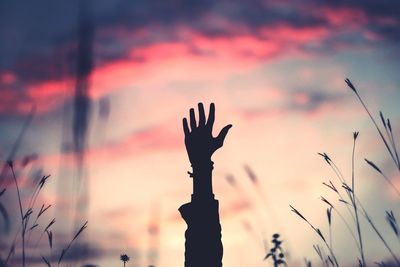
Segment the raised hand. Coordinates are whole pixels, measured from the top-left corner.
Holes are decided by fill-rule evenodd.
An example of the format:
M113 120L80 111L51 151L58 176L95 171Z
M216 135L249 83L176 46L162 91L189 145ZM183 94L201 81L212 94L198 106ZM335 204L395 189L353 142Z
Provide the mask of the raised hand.
M186 118L183 118L183 128L185 136L185 144L189 159L192 165L201 165L211 161L211 157L216 150L223 146L224 140L229 130L233 126L230 124L224 127L220 132L217 137L212 137L212 131L215 118L215 107L214 102L210 104L209 116L206 122L206 118L203 104L199 102L198 107L199 116L198 120L198 124L196 123L195 112L193 108L190 109L190 130Z
M223 246L221 240L221 228L218 211L219 207L218 201L213 193L212 182L213 163L210 159L216 150L223 146L224 140L228 132L232 125L225 126L219 133L217 137L213 137L212 132L215 116L215 105L211 103L207 122L203 104L199 102L198 107L198 124L196 121L194 108L190 109L190 129L187 118L183 118L183 128L185 136L185 143L187 152L192 166L193 172L188 172L193 179L193 193L191 196L191 202L181 206L179 210L186 222L188 227L185 233L185 267L211 266L216 267L222 267Z

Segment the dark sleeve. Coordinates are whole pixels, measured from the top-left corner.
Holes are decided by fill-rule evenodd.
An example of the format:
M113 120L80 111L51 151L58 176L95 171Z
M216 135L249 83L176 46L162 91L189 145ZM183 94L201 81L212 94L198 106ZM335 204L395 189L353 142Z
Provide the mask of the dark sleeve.
M206 267L218 267L222 266L222 257L223 251L221 239L221 228L219 220L219 205L218 201L214 199L209 199L211 200L193 201L185 204L180 207L179 210L188 227L185 233L186 242L185 243L185 267L195 267L199 266Z

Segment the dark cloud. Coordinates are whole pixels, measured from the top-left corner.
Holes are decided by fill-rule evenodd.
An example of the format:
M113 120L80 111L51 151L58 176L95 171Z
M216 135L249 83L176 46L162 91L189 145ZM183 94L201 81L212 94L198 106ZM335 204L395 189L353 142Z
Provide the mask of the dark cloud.
M248 109L244 109L240 110L240 114L245 117L249 119L268 116L275 116L287 113L288 112L293 112L297 114L315 114L317 113L326 106L341 106L346 100L346 94L340 93L330 93L322 90L314 89L309 89L297 88L297 89L286 92L285 93L283 102L274 106L266 106L255 108Z
M286 108L289 110L308 112L312 112L317 110L326 104L334 104L341 101L345 98L345 95L336 93L334 94L316 90L297 90L292 92L288 98L289 99Z
M53 54L52 46L58 46L63 43L70 40L77 26L77 9L76 0L68 1L57 3L53 1L43 1L40 5L36 2L14 1L5 0L0 3L0 22L2 26L0 29L0 35L3 40L0 45L1 57L2 59L0 65L3 68L14 64L20 59L26 59L26 57L39 56L44 58Z
M352 0L350 1L341 0L337 1L330 1L327 5L332 8L347 8L362 11L366 16L368 20L364 28L373 32L382 38L397 42L400 41L400 19L400 1L394 1L386 0L380 1L368 0L362 1Z
M94 61L97 65L126 57L132 48L145 46L151 43L170 41L189 41L180 32L180 27L184 27L191 31L211 38L219 36L228 36L247 34L263 38L259 31L283 25L296 29L323 27L330 35L319 43L305 43L300 45L300 49L306 52L317 52L326 53L347 45L362 46L374 41L364 37L364 32L368 32L385 41L396 42L400 40L399 18L400 14L400 2L392 1L375 1L371 0L361 1L269 1L253 0L249 1L231 0L213 1L209 0L197 1L171 0L164 1L130 0L91 0L92 22L95 28ZM50 0L44 0L40 2L15 0L3 0L0 4L0 36L3 41L0 44L0 79L7 71L16 74L16 82L7 84L0 82L0 90L23 91L27 84L48 80L73 76L75 69L78 29L79 0L73 0L57 2ZM355 21L360 23L359 28L351 30L351 24ZM326 14L330 11L335 16L336 22L332 24L331 17ZM351 13L341 14L340 10L346 10ZM192 49L198 56L200 50ZM144 60L140 58L132 58L137 61ZM134 34L141 30L140 36Z
M319 6L324 5L328 5L332 7L342 7L357 8L365 11L368 16L373 17L390 17L397 18L400 13L400 2L396 1L386 0L377 1L371 0L357 1L359 0L339 0L335 1L330 1L329 3L324 1L316 1Z

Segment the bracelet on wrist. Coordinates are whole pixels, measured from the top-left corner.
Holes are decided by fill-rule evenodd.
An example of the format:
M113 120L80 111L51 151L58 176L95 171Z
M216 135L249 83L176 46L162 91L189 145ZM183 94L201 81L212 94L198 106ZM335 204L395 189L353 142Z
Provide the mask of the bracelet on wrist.
M188 171L187 170L187 174L189 174L189 177L192 178L197 174L204 172L209 172L213 170L213 168L214 162L210 160L209 162L203 163L199 163L193 164L191 165L192 169L192 172Z

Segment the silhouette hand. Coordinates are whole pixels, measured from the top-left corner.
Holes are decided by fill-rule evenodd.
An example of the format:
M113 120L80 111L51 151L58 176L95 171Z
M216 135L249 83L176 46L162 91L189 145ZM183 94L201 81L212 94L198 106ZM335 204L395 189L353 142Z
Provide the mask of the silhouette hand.
M224 140L229 130L233 126L230 124L224 127L220 132L217 137L212 137L212 131L215 118L215 106L213 102L210 105L209 115L206 123L204 108L202 103L198 104L199 117L199 121L197 126L196 123L195 113L193 108L190 109L190 122L191 132L189 129L188 123L186 118L183 118L183 128L185 136L185 144L189 159L192 165L199 165L207 163L211 160L211 157L216 150L223 146Z

